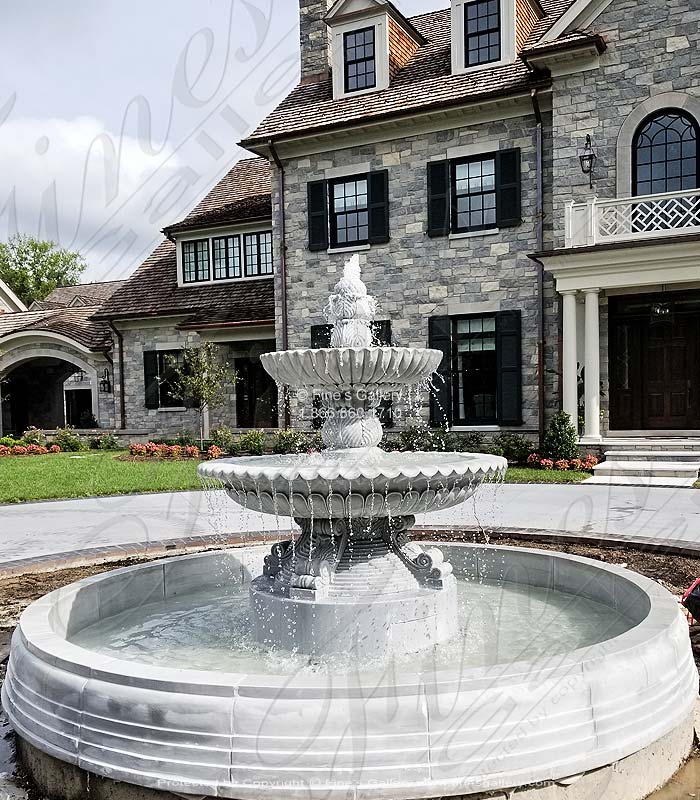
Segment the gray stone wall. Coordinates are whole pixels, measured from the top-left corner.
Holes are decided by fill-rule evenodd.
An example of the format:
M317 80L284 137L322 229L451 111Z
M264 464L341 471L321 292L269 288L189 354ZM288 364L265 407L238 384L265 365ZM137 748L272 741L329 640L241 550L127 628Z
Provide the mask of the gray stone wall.
M314 77L320 80L328 76L329 68L329 45L328 28L323 19L334 3L334 0L300 0L300 38L301 60L301 75L302 81L313 81Z
M285 208L287 239L289 347L309 347L311 325L323 323L323 307L350 253L310 252L307 246L307 181L326 178L325 170L348 168L348 175L359 165L369 163L371 169L389 169L390 219L390 242L360 252L364 281L380 305L379 318L391 318L394 344L406 346L426 346L428 342L428 318L434 315L459 313L468 305L470 312L516 309L522 310L523 338L522 384L524 425L518 431L536 435L538 428L538 328L537 265L527 257L536 250L535 116L526 117L401 138L390 141L295 159L285 162L286 184ZM523 224L494 233L479 233L463 238L430 238L427 234L427 161L447 157L448 148L483 144L486 153L495 140L500 148L521 147ZM546 374L550 387L549 404L558 403L557 347L550 341L547 347L548 362ZM546 283L549 316L545 325L550 332L558 326L551 281ZM276 240L279 234L280 198L272 197ZM277 295L280 299L278 276Z

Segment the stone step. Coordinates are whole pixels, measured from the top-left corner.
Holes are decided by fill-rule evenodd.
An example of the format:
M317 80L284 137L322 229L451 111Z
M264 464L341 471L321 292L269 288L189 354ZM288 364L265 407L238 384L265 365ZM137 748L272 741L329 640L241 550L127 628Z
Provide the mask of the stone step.
M634 438L615 437L613 438L605 438L601 443L602 447L614 451L627 450L654 451L664 450L669 451L695 451L700 453L700 439L696 438L656 438L652 437Z
M694 462L700 467L700 451L686 450L617 450L605 451L605 458L609 461L646 461Z
M617 486L631 486L653 488L674 488L691 489L695 486L696 478L650 477L641 477L612 475L608 476L596 475L582 482L586 485Z
M613 476L640 477L652 477L698 479L698 464L690 462L653 461L623 461L607 460L596 466L594 472L596 477Z

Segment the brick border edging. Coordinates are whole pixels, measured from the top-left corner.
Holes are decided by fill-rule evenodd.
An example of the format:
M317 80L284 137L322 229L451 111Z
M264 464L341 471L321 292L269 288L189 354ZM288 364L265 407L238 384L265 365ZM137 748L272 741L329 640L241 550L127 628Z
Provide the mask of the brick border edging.
M132 558L182 555L211 549L272 543L288 533L274 530L274 538L263 535L253 538L239 534L203 535L97 547L21 559L0 563L0 580L11 577L85 566ZM604 548L633 547L638 550L696 557L700 556L700 541L696 544L684 540L648 538L643 540L612 534L577 534L565 531L501 527L487 532L491 537L503 536L516 539L541 541L545 543L580 544ZM458 532L470 536L483 536L483 531L477 527L469 526L442 527L438 526L418 526L413 530L418 534L426 533L452 535Z

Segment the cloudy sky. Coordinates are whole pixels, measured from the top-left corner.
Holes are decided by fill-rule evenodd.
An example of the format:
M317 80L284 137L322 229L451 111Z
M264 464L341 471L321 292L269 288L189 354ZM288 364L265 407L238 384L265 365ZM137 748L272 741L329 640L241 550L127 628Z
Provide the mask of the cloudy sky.
M160 228L181 218L243 154L236 145L291 89L298 79L298 0L69 0L34 0L29 4L0 0L3 20L3 45L0 49L0 241L17 232L54 240L66 247L81 250L90 265L85 280L118 279L131 273L158 241ZM398 0L397 5L409 16L449 5L448 0Z

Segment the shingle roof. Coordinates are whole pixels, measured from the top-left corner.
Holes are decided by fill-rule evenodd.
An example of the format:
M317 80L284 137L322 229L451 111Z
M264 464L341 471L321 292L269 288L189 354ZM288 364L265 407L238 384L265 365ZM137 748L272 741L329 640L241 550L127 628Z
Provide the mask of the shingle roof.
M124 284L124 281L111 281L107 282L93 283L57 288L42 301L38 301L36 305L42 305L46 308L68 307L76 299L83 301L86 305L98 306L107 299Z
M154 317L172 315L184 315L189 317L183 325L189 327L213 323L222 325L269 322L275 320L273 278L248 281L232 282L210 285L190 285L178 288L175 244L165 239L126 283L95 315L95 319L116 319Z
M91 319L97 308L94 304L92 307L70 308L63 308L56 311L31 311L12 314L0 315L0 339L13 333L46 331L66 336L93 351L106 350L111 347L111 334L108 325Z
M182 221L166 227L164 233L168 234L212 224L213 225L271 217L271 168L267 159L259 158L239 160L226 175L192 210Z
M419 48L406 66L397 73L388 88L356 98L351 97L334 99L331 77L318 83L297 86L242 144L249 147L277 137L288 137L311 131L318 132L354 124L463 104L468 101L521 92L537 86L548 85L550 80L539 74L533 74L522 61L475 72L453 75L451 65L451 12L449 8L411 18L411 22L428 42ZM575 0L543 0L544 18L538 23L527 41L528 46L534 45Z

